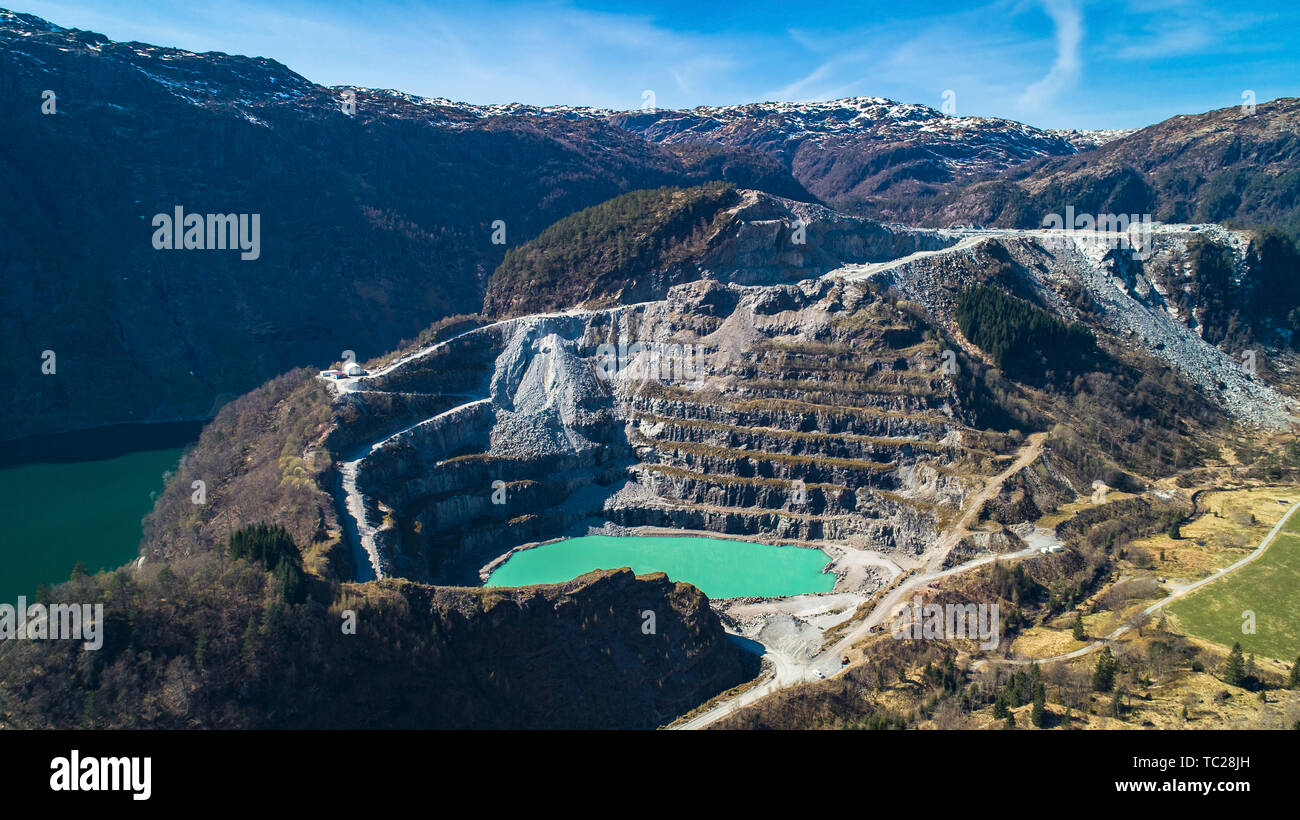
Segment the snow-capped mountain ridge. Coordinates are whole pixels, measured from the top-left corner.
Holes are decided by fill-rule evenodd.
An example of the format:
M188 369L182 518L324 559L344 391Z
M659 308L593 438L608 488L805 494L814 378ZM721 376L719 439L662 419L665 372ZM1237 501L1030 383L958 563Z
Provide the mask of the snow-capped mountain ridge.
M33 16L0 11L0 36L19 75L36 81L56 55L89 58L126 67L143 82L151 82L184 105L229 113L251 125L276 131L281 114L329 118L353 115L360 124L381 120L413 122L452 132L479 128L496 119L541 120L600 130L607 136L589 138L610 142L610 127L656 144L695 153L723 150L755 152L778 162L811 193L826 202L845 207L869 206L879 197L912 199L931 195L950 185L997 174L1030 160L1070 156L1099 142L1078 132L1052 132L1001 118L948 116L931 107L872 96L805 102L772 101L679 110L650 108L625 110L568 105L476 104L385 89L318 85L271 58L202 53L135 42L117 43L100 34L57 26ZM82 105L122 105L107 92L82 101Z
M794 135L833 134L853 134L868 128L894 127L898 129L960 133L983 128L1020 130L1026 134L1040 134L1058 138L1080 149L1103 143L1130 132L1121 131L1046 130L1004 118L973 116L950 116L924 104L906 103L882 97L858 96L826 101L770 101L720 106L699 106L687 109L646 108L616 109L569 105L540 106L525 103L479 104L439 97L427 97L394 90L344 85L330 87L337 93L350 92L387 97L426 107L452 110L480 118L503 116L561 117L578 119L651 118L658 122L691 119L690 133L699 134L740 122L779 120L781 127ZM663 142L686 141L685 132L676 132Z

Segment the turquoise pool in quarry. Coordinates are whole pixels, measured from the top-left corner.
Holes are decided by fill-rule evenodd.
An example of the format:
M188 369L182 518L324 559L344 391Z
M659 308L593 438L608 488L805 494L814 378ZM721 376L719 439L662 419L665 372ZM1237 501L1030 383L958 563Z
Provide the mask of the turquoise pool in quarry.
M836 576L821 571L830 558L820 550L693 536L621 536L593 535L562 540L516 552L493 572L484 586L504 587L563 582L593 570L629 567L638 574L665 571L671 580L692 583L711 598L766 597L830 591Z

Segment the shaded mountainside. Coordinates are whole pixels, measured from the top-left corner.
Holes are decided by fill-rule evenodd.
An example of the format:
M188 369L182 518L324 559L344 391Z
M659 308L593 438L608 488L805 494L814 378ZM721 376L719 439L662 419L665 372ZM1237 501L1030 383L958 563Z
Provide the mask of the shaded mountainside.
M552 118L608 123L675 150L748 149L774 158L819 199L841 207L882 197L897 202L948 188L950 184L987 177L1033 159L1067 156L1101 145L1130 132L1122 131L1052 131L998 118L949 116L929 106L874 97L857 97L821 102L767 102L677 110L650 108L628 112L563 105L541 107L522 104L488 105L408 97L468 119L493 117Z
M326 388L312 378L313 371L298 370L279 377L225 405L186 454L145 520L144 539L151 559L186 557L215 548L244 527L261 521L284 528L302 550L307 568L323 577L345 577L346 567L335 569L335 563L346 560L338 550L340 537L332 504L327 493L334 465L323 442L335 422ZM202 482L202 494L196 502L196 482Z
M1247 109L1235 106L1201 114L1181 115L1134 132L1065 132L1040 130L1020 123L990 118L945 116L932 108L876 98L853 98L822 103L766 103L680 111L610 113L607 119L658 143L727 145L754 148L779 160L812 194L846 212L916 224L943 226L962 224L1033 228L1071 204L1077 213L1149 213L1164 222L1212 222L1251 227L1275 227L1300 238L1300 99L1282 98Z
M497 310L514 315L537 307L522 275L487 281L508 252L566 216L630 191L718 180L804 202L816 196L855 213L927 224L1039 225L1044 215L1064 210L1145 213L1167 220L1199 219L1275 225L1295 232L1296 100L1262 103L1252 116L1230 109L1175 119L1113 140L1044 131L1005 120L945 116L933 109L869 97L821 103L771 103L680 111L615 112L563 107L477 106L386 91L316 85L273 60L126 43L0 10L0 123L6 135L0 178L10 195L0 205L0 300L21 306L0 324L0 341L16 362L14 399L2 419L6 438L116 423L211 417L220 403L296 366L325 364L351 349L363 359L393 348L442 315ZM563 298L633 298L711 270L692 221L687 238L665 225L667 245L589 287L567 283ZM255 261L230 250L154 250L152 218L179 207L192 214L259 214L261 247ZM812 271L855 260L810 236L806 248L788 247L784 266ZM525 252L506 269L518 274L536 266ZM58 356L54 376L39 370L44 350ZM505 224L505 245L492 242L496 221ZM45 91L56 94L51 113L42 113Z
M0 728L310 728L653 728L755 674L755 662L726 637L705 596L690 585L672 583L662 574L635 577L630 570L594 572L563 584L512 589L433 588L399 581L338 586L315 583L304 603L292 603L260 565L208 552L186 560L77 578L46 594L51 601L101 601L105 609L104 645L90 653L75 641L4 641L0 651ZM654 634L643 631L644 611L654 612ZM355 634L344 631L351 612Z
M5 438L121 422L211 417L217 405L290 368L333 361L347 348L364 358L395 346L441 316L479 310L487 277L507 249L574 211L630 190L722 179L798 198L809 196L774 159L732 148L656 146L612 124L558 117L476 117L389 92L356 91L354 117L344 113L342 92L313 84L273 60L113 42L97 34L54 26L37 18L0 11L0 181L7 193L0 205L0 300L21 310L5 312L0 342L16 361L14 397L2 417ZM152 218L181 206L186 213L259 214L260 256L245 261L233 250L154 250ZM57 354L57 374L42 375L40 356L47 349ZM492 244L494 221L505 222L507 245ZM41 113L45 90L55 93L54 113Z

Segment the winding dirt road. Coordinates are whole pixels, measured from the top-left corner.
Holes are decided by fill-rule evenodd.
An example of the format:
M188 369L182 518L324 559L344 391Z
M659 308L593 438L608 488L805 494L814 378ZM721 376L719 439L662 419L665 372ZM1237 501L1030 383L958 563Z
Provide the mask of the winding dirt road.
M970 533L969 525L987 500L997 494L1008 479L1040 455L1047 435L1039 432L1030 436L1013 462L1004 471L989 479L981 490L969 497L963 513L954 526L944 533L931 549L934 555L927 563L926 571L905 580L881 599L870 613L833 645L818 652L802 664L788 654L766 647L763 657L772 661L775 673L772 679L714 707L675 728L699 730L780 689L800 682L832 677L842 671L841 659L844 653L892 614L908 596L936 580L982 567L998 560L1016 560L1040 554L1040 547L1031 547L1015 552L985 556L945 570L942 566L944 559L963 536Z
M1047 433L1034 433L1029 436L1017 457L1004 471L989 479L981 490L966 500L961 518L943 534L931 549L933 553L926 564L929 571L941 570L949 554L962 538L972 533L970 527L972 520L977 520L980 511L984 505L1001 491L1006 481L1041 455L1047 437Z
M1248 555L1234 563L1217 571L1209 576L1177 591L1144 609L1141 614L1148 617L1172 602L1181 598L1252 563L1262 556L1282 529L1287 521L1300 507L1300 501L1291 506L1277 523L1262 540L1258 547ZM1097 651L1138 626L1131 620L1108 635L1074 651L1045 658L1015 659L985 659L972 664L972 669L977 669L991 663L1014 665L1026 665L1057 662L1081 657Z

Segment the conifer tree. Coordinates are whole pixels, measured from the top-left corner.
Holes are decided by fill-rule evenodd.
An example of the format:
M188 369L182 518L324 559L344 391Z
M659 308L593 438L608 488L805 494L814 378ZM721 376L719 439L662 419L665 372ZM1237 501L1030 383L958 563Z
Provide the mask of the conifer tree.
M1093 689L1099 692L1108 692L1113 688L1115 674L1118 665L1108 646L1103 648L1094 671L1093 680Z
M1225 662L1223 677L1225 682L1235 686L1243 685L1246 676L1244 659L1240 643L1236 642L1233 646Z
M993 708L993 715L995 719L1004 719L1008 717L1010 713L1008 703L1011 692L1010 685L1006 690L998 691L995 687L994 692L995 697Z

